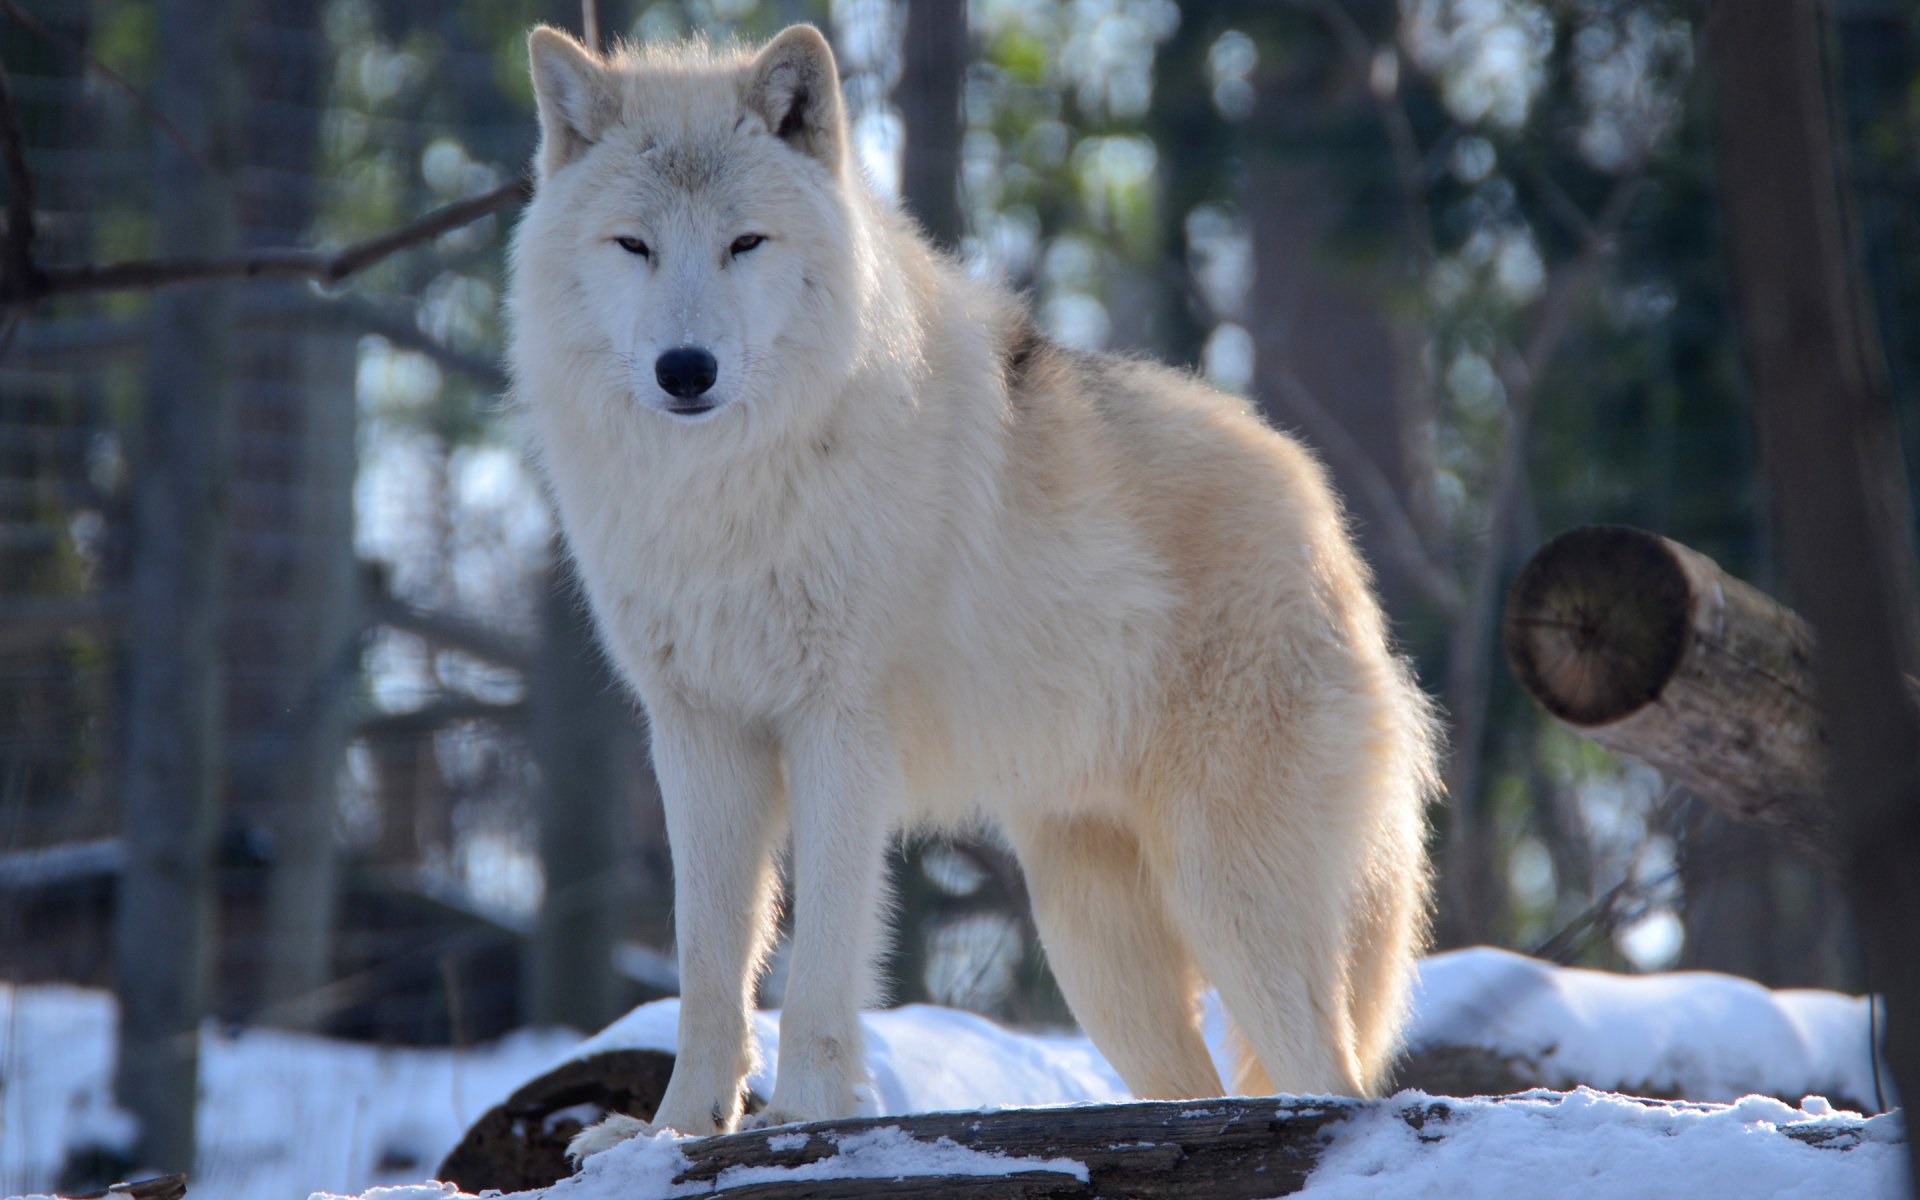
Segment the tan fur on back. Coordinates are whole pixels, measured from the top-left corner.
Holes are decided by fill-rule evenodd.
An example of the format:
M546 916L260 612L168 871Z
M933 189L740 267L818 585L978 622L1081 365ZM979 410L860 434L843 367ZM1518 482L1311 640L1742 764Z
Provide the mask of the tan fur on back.
M1427 903L1422 808L1434 790L1430 707L1390 650L1382 616L1321 466L1237 401L1158 365L1063 350L1035 334L1021 302L931 251L910 224L874 201L849 162L829 55L815 33L789 31L762 53L652 50L598 63L546 30L533 39L543 121L542 182L515 238L512 309L514 382L604 640L651 716L675 856L683 1000L680 1059L657 1123L704 1134L734 1126L748 1053L744 1012L771 927L772 853L794 836L796 942L771 1121L851 1113L864 1071L857 1018L879 945L884 831L910 823L988 821L1006 833L1028 873L1048 954L1077 1017L1140 1096L1195 1096L1221 1090L1193 1019L1198 987L1216 985L1249 1051L1240 1085L1363 1095L1380 1085L1401 1027ZM654 377L660 354L685 345L712 351L714 410L675 416ZM727 250L747 233L767 238L748 252Z

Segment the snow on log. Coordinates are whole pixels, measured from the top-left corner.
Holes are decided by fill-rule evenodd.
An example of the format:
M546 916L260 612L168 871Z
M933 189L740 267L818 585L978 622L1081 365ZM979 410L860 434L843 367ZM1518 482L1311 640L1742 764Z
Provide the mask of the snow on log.
M1812 632L1797 615L1695 551L1658 535L1625 526L1588 526L1555 537L1534 555L1512 584L1504 624L1505 654L1520 685L1551 714L1607 748L1645 762L1735 818L1770 826L1813 854L1826 859L1829 815L1821 794L1824 753L1811 666Z
M715 1196L803 1198L851 1195L849 1180L867 1176L875 1194L904 1195L897 1170L924 1159L932 1173L914 1176L912 1194L934 1196L976 1195L1190 1197L1231 1200L1290 1194L1302 1186L1321 1153L1323 1131L1348 1115L1356 1101L1211 1099L1207 1100L846 1119L679 1143L687 1164L673 1183L712 1182Z

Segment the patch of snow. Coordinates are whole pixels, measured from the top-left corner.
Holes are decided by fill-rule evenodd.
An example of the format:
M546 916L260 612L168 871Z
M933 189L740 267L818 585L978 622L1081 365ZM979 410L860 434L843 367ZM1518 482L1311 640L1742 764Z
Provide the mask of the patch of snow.
M420 1184L374 1187L359 1195L358 1200L457 1200L468 1195L452 1184L438 1181ZM349 1197L326 1192L317 1192L310 1195L309 1200L353 1200Z
M1043 1159L972 1150L943 1137L932 1143L917 1141L897 1126L886 1126L838 1139L836 1156L793 1167L755 1166L732 1167L720 1173L714 1184L719 1188L786 1181L944 1175L988 1177L1010 1175L1028 1170L1070 1175L1084 1184L1088 1179L1087 1167L1075 1160L1061 1157Z
M1618 1196L1646 1200L1704 1200L1710 1198L1896 1197L1903 1194L1906 1168L1903 1125L1897 1114L1871 1118L1861 1141L1850 1149L1821 1148L1775 1134L1776 1129L1812 1129L1841 1122L1836 1116L1753 1096L1730 1106L1644 1101L1580 1088L1569 1094L1538 1092L1497 1101L1447 1101L1450 1117L1414 1128L1399 1113L1431 1099L1420 1092L1404 1093L1333 1128L1331 1143L1299 1196L1317 1200L1395 1200L1407 1196L1444 1195L1450 1200Z
M1119 1102L1132 1098L1118 1076L1086 1038L1072 1035L1026 1034L1008 1030L976 1014L925 1004L863 1014L873 1091L867 1115L1091 1102ZM667 999L643 1005L579 1045L569 1057L576 1060L613 1050L646 1049L672 1053L677 1045L679 1000ZM779 1045L778 1012L758 1012L752 1020L759 1061L748 1083L762 1097L772 1096Z
M248 1200L268 1196L294 1200L322 1188L355 1193L374 1184L413 1181L430 1174L472 1121L527 1081L546 1071L578 1042L565 1030L522 1031L492 1045L463 1050L384 1048L269 1030L224 1033L209 1024L202 1033L199 1165L190 1182L194 1200ZM105 992L62 986L0 987L0 1197L50 1189L70 1150L94 1146L124 1151L133 1142L133 1120L111 1103L117 1006ZM395 1194L384 1200L424 1200L421 1196Z
M1821 1095L1872 1103L1874 1088L1866 999L1815 990L1771 990L1744 978L1709 972L1626 975L1556 966L1502 950L1480 947L1436 955L1424 961L1408 1044L1477 1046L1534 1059L1555 1084L1583 1083L1617 1090L1670 1089L1695 1100L1730 1101L1755 1091L1790 1097Z

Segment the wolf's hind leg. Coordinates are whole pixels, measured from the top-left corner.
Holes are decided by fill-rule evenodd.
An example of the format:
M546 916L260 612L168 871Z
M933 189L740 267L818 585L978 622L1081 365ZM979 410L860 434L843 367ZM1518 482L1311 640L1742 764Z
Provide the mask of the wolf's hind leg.
M1317 840L1264 813L1255 821L1233 821L1232 812L1259 811L1219 796L1180 805L1180 815L1163 821L1164 853L1154 857L1165 883L1168 908L1184 934L1201 971L1215 985L1235 1027L1258 1062L1244 1066L1236 1082L1244 1086L1267 1082L1282 1092L1360 1096L1370 1092L1355 1053L1345 941L1349 879L1340 864L1341 847L1324 837Z
M1199 1031L1196 997L1201 986L1186 949L1171 924L1133 836L1101 821L1081 820L1022 822L1010 829L1032 895L1034 913L1050 965L1078 1021L1138 1098L1177 1099L1220 1095L1224 1089Z

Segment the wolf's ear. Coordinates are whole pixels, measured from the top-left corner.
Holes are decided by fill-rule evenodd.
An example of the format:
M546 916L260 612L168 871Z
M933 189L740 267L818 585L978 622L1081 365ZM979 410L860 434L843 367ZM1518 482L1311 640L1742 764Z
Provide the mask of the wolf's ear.
M763 118L769 130L784 141L823 162L837 172L843 161L846 137L839 78L833 53L822 33L810 25L794 25L777 35L760 53L749 70L744 95L745 103Z
M531 74L542 132L539 160L542 177L549 176L581 154L596 141L617 116L617 97L614 84L602 62L569 34L547 25L534 28L529 39Z

